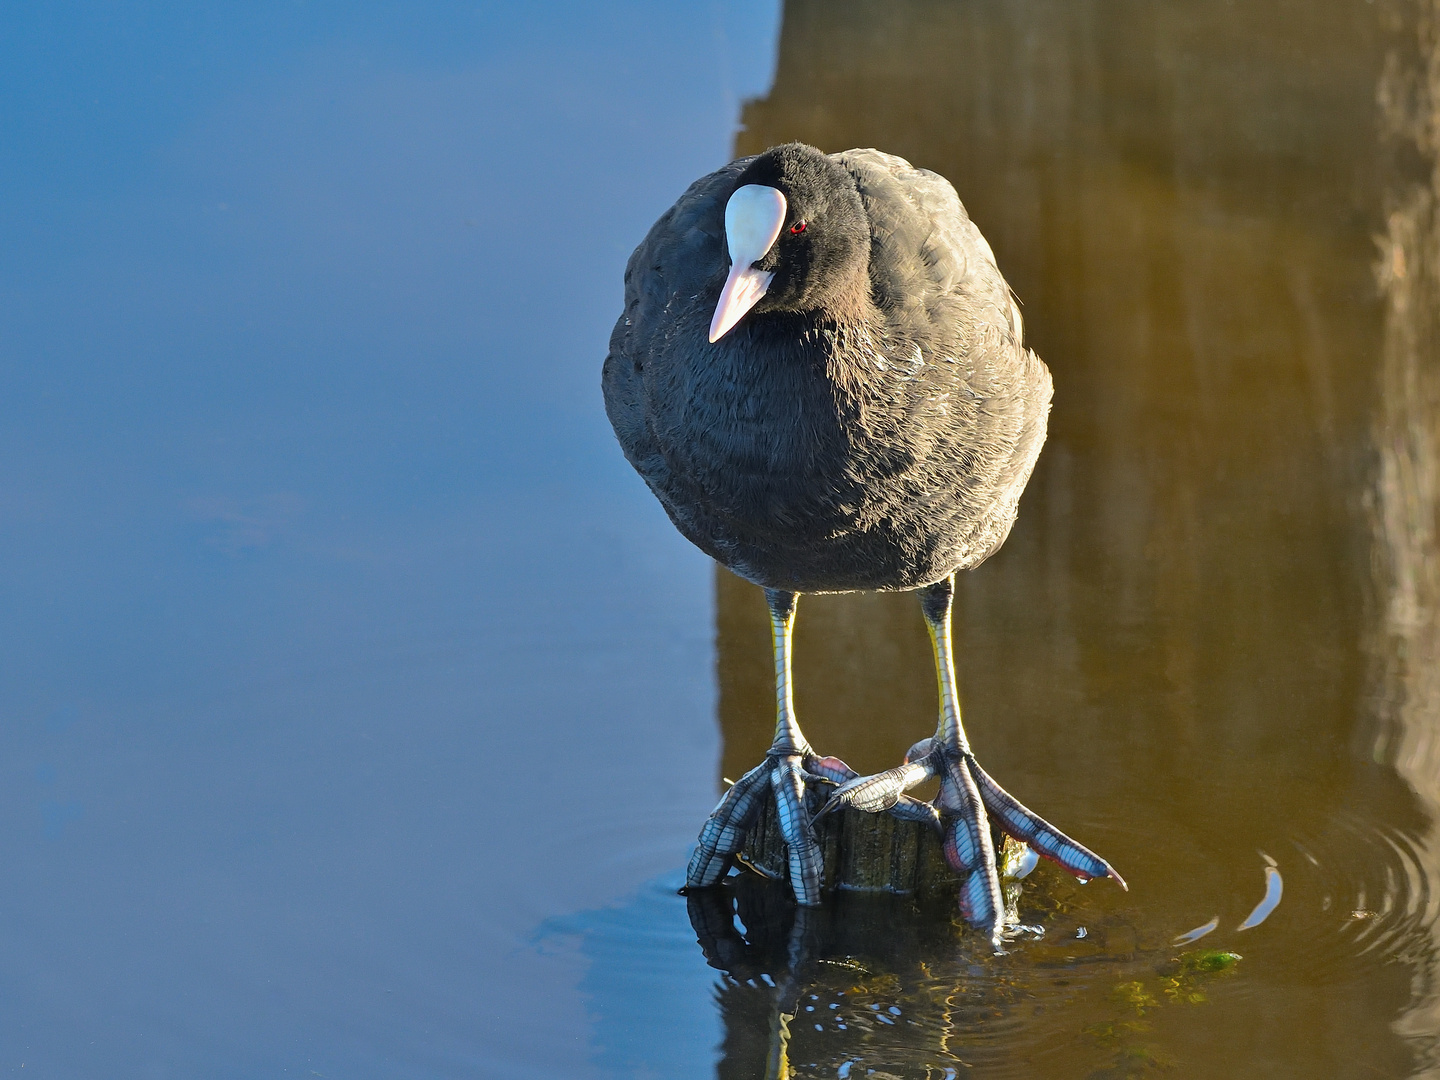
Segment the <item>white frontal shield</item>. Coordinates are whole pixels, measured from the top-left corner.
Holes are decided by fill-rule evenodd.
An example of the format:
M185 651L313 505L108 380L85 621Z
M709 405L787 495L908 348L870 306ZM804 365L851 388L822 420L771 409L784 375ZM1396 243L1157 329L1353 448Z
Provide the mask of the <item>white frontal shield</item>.
M787 203L783 193L772 187L757 185L743 185L733 193L726 206L725 225L731 268L719 298L710 327L709 339L712 344L734 327L740 320L764 295L773 277L772 273L755 269L752 264L763 258L778 237L786 215Z

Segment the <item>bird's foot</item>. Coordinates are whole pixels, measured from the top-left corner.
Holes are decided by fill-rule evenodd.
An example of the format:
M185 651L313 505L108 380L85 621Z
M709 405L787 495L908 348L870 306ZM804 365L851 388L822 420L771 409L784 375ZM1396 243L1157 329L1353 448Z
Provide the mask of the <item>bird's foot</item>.
M705 823L687 870L686 890L711 886L723 879L744 844L748 832L755 823L767 797L775 801L778 822L787 850L791 884L797 903L807 907L820 904L823 859L805 800L807 785L841 786L858 775L837 757L821 757L808 749L772 748L763 763L741 776L728 790Z
M906 755L904 764L896 768L868 776L852 775L850 779L838 784L829 799L815 816L816 820L843 807L850 807L871 813L888 812L897 817L929 825L937 830L942 829L942 819L935 805L911 797L904 792L937 775L939 757L932 752L932 740L927 739L913 745Z
M838 786L817 818L844 805L929 822L943 834L943 852L950 867L960 876L960 911L969 924L988 933L997 947L1006 934L1000 877L989 827L989 818L1005 833L1074 875L1083 883L1098 877L1109 877L1128 890L1123 878L1104 860L1029 810L1000 787L980 766L969 749L942 745L929 738L912 746L902 766L869 777L854 777ZM933 803L920 803L903 792L934 776L940 777L940 790Z

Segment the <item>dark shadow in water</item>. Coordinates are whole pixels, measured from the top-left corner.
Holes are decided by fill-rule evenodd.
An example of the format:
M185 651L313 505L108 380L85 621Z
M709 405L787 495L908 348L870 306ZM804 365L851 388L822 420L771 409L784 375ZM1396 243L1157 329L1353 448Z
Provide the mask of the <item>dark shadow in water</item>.
M831 151L873 144L950 177L1023 302L1031 342L1056 376L1051 435L1006 548L958 584L957 645L967 723L982 762L1019 797L1109 858L1133 885L1129 895L1097 886L1060 898L1047 943L1085 926L1128 926L1131 945L1021 948L1001 978L978 980L966 1037L995 1040L991 1070L1031 1076L1129 1075L1171 1060L1189 1076L1400 1076L1434 1066L1440 1017L1432 981L1440 858L1435 828L1440 750L1440 635L1437 628L1437 249L1434 14L1426 4L1143 2L789 2L773 92L745 106L739 154L798 138ZM933 678L915 598L901 595L804 598L797 638L797 708L815 745L866 770L888 766L933 726ZM724 776L735 777L763 754L772 727L769 646L759 592L719 571L716 610ZM739 972L784 935L763 911L750 923L745 946L710 928L706 955L733 974L721 996L728 1034L722 1076L764 1076L757 1050L775 1026ZM923 930L891 941L889 917L874 921L866 977L891 979L896 1001L920 1000L928 977L947 985L967 966L965 938L942 947ZM1218 915L1219 930L1195 944L1245 956L1193 1009L1162 984L1167 942ZM933 1076L953 1030L923 1012L902 1041L883 1030L864 1052L900 1075ZM821 1049L789 1054L797 1075L835 1075L842 1038L826 1030ZM1267 856L1284 876L1284 899L1259 927L1235 930L1266 893ZM1139 976L1116 961L1154 949L1158 975ZM816 993L817 968L804 968L794 993Z
M1164 941L1141 941L1139 928L1121 918L1082 928L1074 922L1072 906L1043 888L1030 897L1043 903L1022 909L1022 917L1044 919L1053 931L1050 942L1030 942L999 956L944 909L916 906L902 897L848 891L818 910L796 908L783 885L746 875L687 898L690 920L707 962L723 973L717 995L726 1033L719 1076L734 1078L846 1074L914 1075L937 1078L979 1068L983 1075L1060 1075L1082 1069L1104 1071L1125 1059L1150 1068L1165 1062L1163 1051L1146 1041L1157 1015L1183 1015L1235 975L1240 961L1221 950L1171 950ZM1076 1017L1097 986L1110 992L1100 1006L1086 1011L1083 1028L1061 1042L1032 1019L1038 1016Z

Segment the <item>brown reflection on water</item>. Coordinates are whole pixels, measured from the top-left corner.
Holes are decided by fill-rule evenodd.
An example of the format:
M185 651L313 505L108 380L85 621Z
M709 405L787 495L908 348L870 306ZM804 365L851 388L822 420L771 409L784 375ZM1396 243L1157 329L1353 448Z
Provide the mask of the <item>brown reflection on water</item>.
M974 1030L973 1065L1024 1076L1043 1051L1045 1076L1119 1075L1173 1061L1185 1076L1403 1076L1435 1064L1440 1015L1432 979L1440 858L1440 575L1436 547L1440 227L1437 223L1436 18L1427 5L1349 3L865 3L793 0L786 5L775 88L745 108L737 153L799 138L829 150L876 145L950 177L1024 303L1029 338L1056 376L1051 435L1006 548L960 582L956 632L967 726L982 762L1010 790L1108 857L1132 883L1128 896L1096 884L1079 893L1050 876L1035 887L1063 896L1048 942L1010 960L993 1005L1005 1036ZM865 770L887 767L934 725L934 682L916 600L903 596L805 597L797 631L797 704L811 742ZM757 589L717 574L723 773L733 777L760 759L773 725L766 617ZM1122 988L1162 978L1169 939L1219 914L1220 929L1202 942L1245 958L1201 1003L1146 1010ZM921 1023L893 1047L872 1032L862 1052L829 1034L813 1075L830 1075L850 1051L900 1075L923 1075L941 1036ZM1234 931L1264 891L1262 851L1275 859L1286 882L1281 907L1260 928ZM1070 965L1054 933L1106 925L1113 943ZM919 978L892 954L895 978ZM722 1072L750 1075L732 1055Z
M1376 758L1392 760L1400 774L1411 784L1432 820L1417 843L1427 866L1440 864L1440 623L1440 362L1440 209L1440 11L1433 5L1421 11L1414 40L1398 44L1388 56L1379 91L1383 133L1396 153L1414 153L1430 167L1430 176L1392 186L1387 198L1388 216L1376 271L1385 299L1385 328L1380 364L1380 397L1374 429L1378 460L1369 504L1374 542L1377 617L1369 642L1375 673L1375 704L1383 726L1377 739ZM1413 951L1414 989L1412 1002L1396 1029L1419 1046L1427 1075L1440 1075L1434 1035L1440 1028L1440 988L1436 977L1437 949ZM1440 896L1430 894L1413 920L1440 933Z

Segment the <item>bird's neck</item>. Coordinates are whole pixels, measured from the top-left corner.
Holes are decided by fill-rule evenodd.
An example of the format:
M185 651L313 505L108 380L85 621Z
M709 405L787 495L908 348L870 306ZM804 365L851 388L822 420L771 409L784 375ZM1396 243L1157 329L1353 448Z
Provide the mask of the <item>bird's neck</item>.
M820 319L838 328L865 329L879 326L881 315L872 298L872 291L868 272L862 265L829 284L815 311Z

